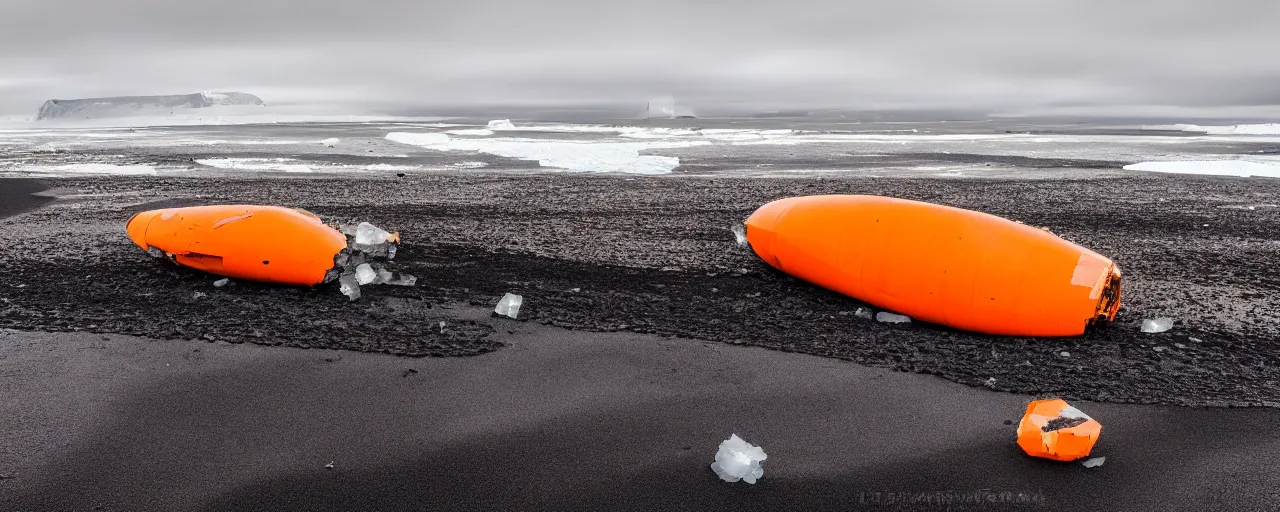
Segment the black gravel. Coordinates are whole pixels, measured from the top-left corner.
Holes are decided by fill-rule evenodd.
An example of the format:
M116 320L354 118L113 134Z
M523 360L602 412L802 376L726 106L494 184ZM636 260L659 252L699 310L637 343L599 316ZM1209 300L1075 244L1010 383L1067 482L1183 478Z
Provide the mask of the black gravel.
M847 178L757 179L476 173L334 178L121 178L46 180L54 187L83 194L0 222L0 326L25 330L82 331L383 352L411 356L455 356L485 353L501 346L488 335L502 322L459 319L450 309L460 304L492 306L506 291L524 295L521 319L578 330L639 332L757 346L849 360L1020 393L1114 402L1228 406L1280 405L1280 336L1280 181L1147 175L1073 179L1066 169L1060 179L990 180ZM977 209L1045 228L1115 259L1125 273L1124 306L1114 324L1069 340L980 336L928 324L889 325L858 319L852 312L864 304L777 273L735 242L729 228L772 198L819 193L882 194ZM366 287L361 301L349 302L332 287L309 289L238 282L232 287L212 288L215 277L167 265L147 257L124 236L123 223L132 213L152 206L227 202L281 204L305 208L335 223L366 220L404 235L397 269L419 276L418 287ZM1140 320L1158 316L1177 319L1174 330L1160 334L1141 334Z

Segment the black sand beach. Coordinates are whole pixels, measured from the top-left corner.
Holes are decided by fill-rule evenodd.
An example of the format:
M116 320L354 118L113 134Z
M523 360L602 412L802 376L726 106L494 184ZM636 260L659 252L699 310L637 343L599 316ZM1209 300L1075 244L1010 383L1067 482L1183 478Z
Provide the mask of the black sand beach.
M7 375L0 388L10 404L0 424L9 437L3 461L14 478L0 482L0 508L7 510L1159 510L1272 510L1277 500L1280 410L1238 410L1076 403L1105 425L1095 454L1108 457L1102 468L1030 459L1013 444L1013 426L1029 397L969 388L926 376L897 373L813 356L635 334L574 332L527 323L501 321L507 348L477 357L409 359L385 355L80 334L6 333L0 339ZM756 485L723 483L708 469L718 443L733 432L766 449L765 476Z
M0 338L6 417L0 504L16 510L274 509L644 509L1207 510L1271 510L1277 504L1273 407L1280 401L1276 355L1280 186L1270 181L1149 175L1074 178L1064 172L1058 178L1030 180L828 178L776 179L452 174L330 179L275 176L250 179L115 178L46 180L64 199L0 221L2 326L14 330ZM1115 259L1125 272L1125 307L1115 325L1072 340L993 338L918 324L895 328L854 318L857 302L775 273L734 242L728 227L771 198L830 192L885 194L978 209L1044 227ZM152 261L123 236L123 223L132 213L158 205L264 202L303 207L337 223L365 220L404 234L398 267L420 277L417 288L372 287L354 304L330 288L310 290L242 283L215 290L212 277ZM1103 423L1101 469L1034 460L1019 454L1011 426L1032 396L1065 396ZM717 443L735 432L767 450L766 475L756 486L719 482L708 468ZM505 291L525 295L520 322L486 315ZM1175 330L1157 336L1138 333L1137 322L1159 314L1179 319Z

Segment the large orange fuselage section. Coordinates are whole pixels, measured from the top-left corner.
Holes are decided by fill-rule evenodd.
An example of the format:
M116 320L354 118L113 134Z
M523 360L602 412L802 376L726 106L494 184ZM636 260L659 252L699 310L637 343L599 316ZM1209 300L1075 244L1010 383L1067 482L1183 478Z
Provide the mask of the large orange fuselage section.
M347 245L345 236L308 212L282 207L246 205L217 205L155 210L138 213L127 222L126 229L131 239L144 250L155 248L170 254L177 263L222 276L257 281L302 285L320 284L329 270L334 267L334 256Z
M1120 303L1120 271L1109 259L1046 231L985 213L927 203L879 196L827 195L781 199L762 206L746 222L748 240L756 253L771 266L808 282L924 321L987 334L1055 337L1080 335L1095 319L1113 320Z

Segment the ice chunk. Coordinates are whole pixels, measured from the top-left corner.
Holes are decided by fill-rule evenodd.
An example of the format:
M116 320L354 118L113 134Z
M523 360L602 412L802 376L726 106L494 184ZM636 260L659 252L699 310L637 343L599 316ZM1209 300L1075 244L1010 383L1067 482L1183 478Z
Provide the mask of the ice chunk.
M337 138L328 138L323 140L319 141L319 143L328 147L333 148L341 141Z
M903 315L883 311L875 314L875 319L880 322L887 323L910 323L911 321L910 317Z
M1101 466L1105 463L1106 457L1095 457L1086 460L1082 462L1082 465L1087 468L1093 468Z
M767 457L763 449L746 442L735 434L731 434L731 437L720 444L715 457L715 461L711 465L711 469L723 480L727 482L735 482L742 480L752 485L764 474L762 463Z
M507 316L513 319L517 319L519 310L522 304L522 296L509 293L506 293L499 301L495 308L495 313L503 316Z
M360 288L357 279L354 275L348 274L340 277L339 280L341 293L342 293L350 298L348 299L353 301L359 299L361 295Z
M230 282L228 278L224 278L214 282L213 285L214 287L219 288L226 286Z
M399 237L376 226L367 222L362 222L355 228L354 243L362 245L372 245L393 242L398 242Z
M193 298L196 299L200 299L206 297L206 294L203 292L195 292Z
M385 284L397 286L416 286L416 277L408 274L398 273L392 273L384 282Z
M358 285L365 285L373 283L378 280L378 275L369 264L365 263L357 266L355 270L355 275Z
M748 239L746 233L745 226L742 224L734 224L731 229L735 237L736 242L739 246L746 247L749 245Z
M1171 330L1173 326L1173 319L1165 317L1160 317L1155 319L1144 319L1142 323L1141 330L1144 333L1161 333Z
M1060 356L1064 358L1068 358L1071 356L1070 352L1066 351L1063 351L1059 353Z
M855 312L855 316L862 319L871 320L875 318L874 313L870 309L863 307L859 307Z

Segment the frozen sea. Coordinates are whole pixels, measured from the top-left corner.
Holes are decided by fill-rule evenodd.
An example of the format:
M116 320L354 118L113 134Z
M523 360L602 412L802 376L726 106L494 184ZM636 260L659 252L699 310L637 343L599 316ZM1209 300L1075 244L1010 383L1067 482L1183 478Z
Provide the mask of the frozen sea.
M1200 124L1098 120L1044 120L1008 118L920 122L851 121L797 117L701 119L603 119L573 122L520 119L456 118L355 118L283 122L278 119L220 119L182 125L135 122L130 126L75 126L37 122L10 122L0 127L0 175L41 176L86 175L170 175L400 173L461 172L547 173L565 172L640 175L722 175L768 177L822 176L834 173L890 177L1025 178L1072 173L1087 175L1151 172L1280 178L1280 123Z

